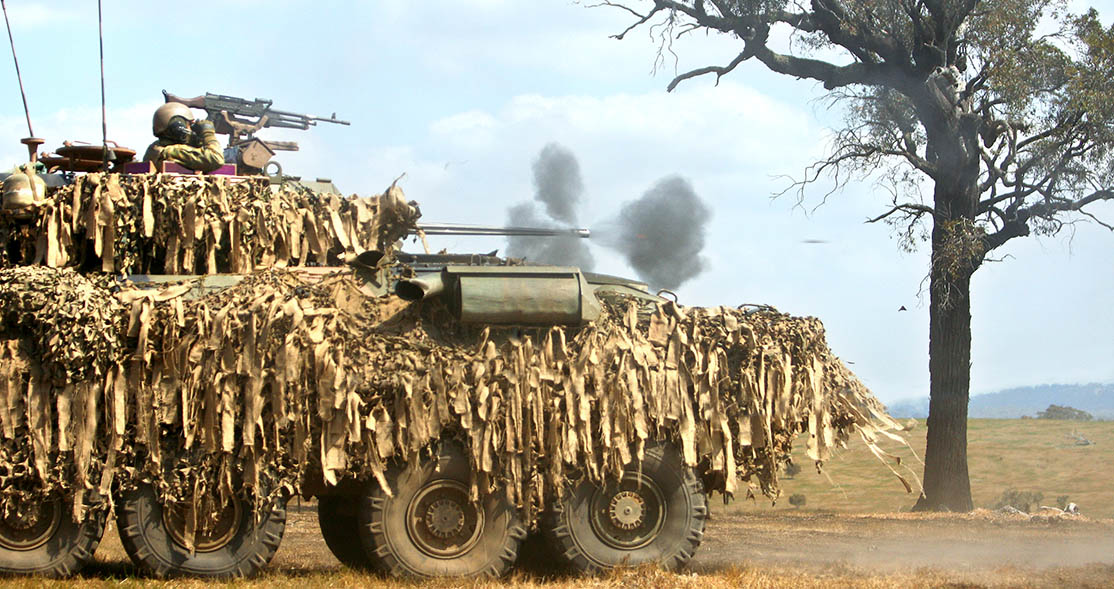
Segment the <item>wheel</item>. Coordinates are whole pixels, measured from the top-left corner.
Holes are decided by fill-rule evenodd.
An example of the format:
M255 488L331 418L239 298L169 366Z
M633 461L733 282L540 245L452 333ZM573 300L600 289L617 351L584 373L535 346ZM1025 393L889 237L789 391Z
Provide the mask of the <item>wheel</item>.
M366 555L359 540L359 529L360 525L357 515L359 498L355 497L335 495L323 495L318 497L317 511L319 527L327 546L337 559L346 566L357 569L371 570L375 569L375 562Z
M375 481L370 482L366 488L359 510L361 542L367 555L385 570L396 576L439 577L487 576L498 577L505 573L516 559L518 546L527 533L515 509L500 491L487 495L476 504L469 500L469 462L463 452L454 446L447 445L436 458L392 473L393 497L386 495Z
M84 522L76 523L72 521L73 499L54 498L25 510L21 509L11 513L0 514L0 573L37 574L55 577L69 576L80 570L92 557L103 534L108 510L100 505L89 505Z
M672 445L660 444L647 447L641 469L635 464L629 465L619 482L611 482L602 487L585 479L572 486L554 508L549 530L554 545L574 569L592 573L617 567L656 563L672 571L688 562L702 541L707 513L707 500L701 484L690 468L684 466L680 455Z
M193 551L187 548L187 506L174 504L164 508L151 485L141 485L135 490L123 493L117 500L117 525L123 546L134 563L147 572L159 577L184 574L206 577L247 577L259 571L271 560L281 541L286 521L285 503L277 502L256 514L251 503L238 498L220 507L214 518L207 517L216 507L199 509Z

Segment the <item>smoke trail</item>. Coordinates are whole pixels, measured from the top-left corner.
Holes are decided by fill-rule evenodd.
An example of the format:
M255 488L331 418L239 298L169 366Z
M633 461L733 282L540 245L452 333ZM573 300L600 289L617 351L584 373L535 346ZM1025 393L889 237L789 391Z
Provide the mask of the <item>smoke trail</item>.
M693 189L688 181L678 176L670 176L662 179L639 199L623 205L617 218L603 224L603 231L593 231L604 244L623 253L640 278L654 287L674 289L703 271L707 261L699 256L704 246L706 225L711 216L710 211Z
M508 209L508 224L514 226L545 227L569 227L577 221L576 208L584 191L578 163L571 151L556 143L549 143L540 152L532 167L534 175L535 193L534 200L545 205L546 214L552 219L561 223L555 223L539 215L534 202L520 203ZM508 240L507 256L520 257L532 262L569 266L577 266L585 270L591 270L594 265L594 260L584 240L573 236L545 237L533 237L511 236Z

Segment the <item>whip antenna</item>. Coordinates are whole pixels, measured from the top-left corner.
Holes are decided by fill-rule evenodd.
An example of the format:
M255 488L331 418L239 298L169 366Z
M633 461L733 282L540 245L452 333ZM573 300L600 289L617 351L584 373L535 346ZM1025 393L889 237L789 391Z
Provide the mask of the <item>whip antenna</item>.
M101 95L102 119L102 171L107 171L109 159L114 159L115 154L109 151L107 140L107 123L106 110L105 87L104 62L103 28L102 5L102 1L98 0L98 30L100 57L100 73Z
M16 54L13 35L4 0L0 0L0 6L3 12L11 47L18 82L24 107L29 136L21 141L21 142L28 146L29 158L33 163L37 158L37 147L45 141L34 137L31 120L29 113L29 109Z

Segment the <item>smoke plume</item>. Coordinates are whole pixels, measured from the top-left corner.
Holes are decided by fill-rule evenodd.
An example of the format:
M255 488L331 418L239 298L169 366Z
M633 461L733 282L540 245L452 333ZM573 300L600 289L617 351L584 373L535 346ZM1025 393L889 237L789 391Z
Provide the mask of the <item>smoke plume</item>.
M583 239L570 235L551 237L510 236L507 253L511 257L524 258L529 261L562 266L575 266L585 270L591 270L594 264L594 260ZM534 202L523 202L508 209L508 225L515 226L555 228L560 226L541 217L538 213Z
M545 205L547 214L554 220L574 225L577 221L576 208L584 191L578 161L570 150L556 143L549 143L543 148L533 166L535 190L535 199Z
M595 233L605 245L623 253L640 278L654 287L674 289L704 271L706 260L698 255L704 248L706 225L712 214L688 181L678 176L663 178L639 199L623 205L617 218L604 223L604 231Z
M571 151L556 143L549 143L542 150L533 165L535 191L534 202L526 202L518 204L508 209L508 224L514 226L565 228L571 227L577 220L577 208L584 190L578 162ZM543 237L510 236L508 240L507 254L511 257L519 257L534 262L566 266L577 266L585 270L591 270L594 265L594 260L584 240L573 236ZM548 220L538 213L535 202L543 203Z
M641 280L656 288L674 289L704 271L707 262L699 255L704 246L706 225L712 214L687 181L677 175L662 179L637 200L623 204L618 216L593 227L593 241L622 254ZM556 143L549 143L542 149L533 165L535 192L533 200L517 204L508 209L508 225L567 229L577 223L584 187L577 159L571 151ZM570 235L557 237L508 237L507 255L533 262L593 269L594 260L584 240Z

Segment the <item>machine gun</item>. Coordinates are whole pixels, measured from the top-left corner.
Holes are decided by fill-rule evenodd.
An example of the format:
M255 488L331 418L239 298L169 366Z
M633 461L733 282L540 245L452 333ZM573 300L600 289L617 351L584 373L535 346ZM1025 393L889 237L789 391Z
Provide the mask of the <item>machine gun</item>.
M179 103L189 107L205 110L217 133L229 135L229 142L225 152L226 161L234 162L252 172L262 172L276 151L298 151L298 144L293 141L265 141L255 137L255 132L263 128L285 128L306 130L320 122L349 125L348 121L337 119L335 112L328 118L272 109L273 100L258 98L253 100L209 93L191 98L184 98L162 90L165 101Z

